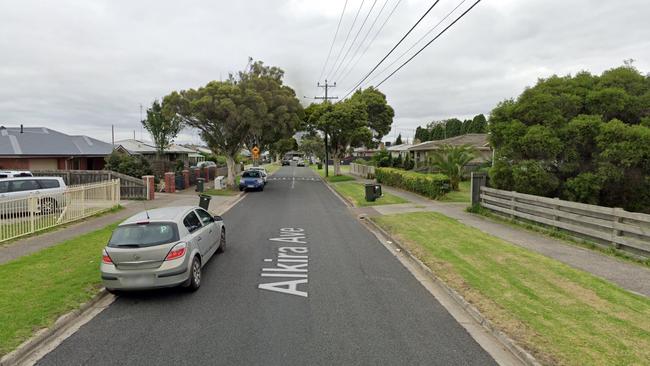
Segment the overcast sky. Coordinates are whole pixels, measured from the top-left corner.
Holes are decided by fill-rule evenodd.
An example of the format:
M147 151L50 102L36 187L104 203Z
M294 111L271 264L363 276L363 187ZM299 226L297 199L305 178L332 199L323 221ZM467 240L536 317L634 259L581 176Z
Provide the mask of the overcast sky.
M139 104L144 106L174 90L197 87L245 67L249 56L286 70L286 83L294 88L299 97L322 94L317 85L345 0L151 1L84 0L70 1L0 0L0 125L44 126L72 134L85 134L108 142L111 138L111 124L115 125L116 140L141 135ZM411 137L416 127L438 119L488 114L498 101L516 96L538 78L587 70L598 73L631 58L642 72L650 72L650 2L646 0L573 0L483 0L464 18L380 87L396 111L393 131L386 139L394 139L397 132ZM356 23L348 38L348 47L374 3L374 7L346 59L347 45L340 54L341 69L334 64L362 0L348 0L347 8L325 74L338 85L330 94L344 96L390 49L434 1L416 0L364 0ZM462 1L442 0L383 65L389 65ZM421 46L475 1L468 0L421 43ZM393 15L361 58L361 54L398 1ZM199 140L192 131L183 131L178 141ZM356 49L379 13L379 17L353 60ZM385 75L401 63L396 63Z

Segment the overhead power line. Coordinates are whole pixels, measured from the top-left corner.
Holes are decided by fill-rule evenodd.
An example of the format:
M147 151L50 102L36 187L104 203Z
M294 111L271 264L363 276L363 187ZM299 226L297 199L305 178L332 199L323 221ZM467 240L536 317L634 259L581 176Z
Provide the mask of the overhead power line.
M441 0L436 0L434 3L419 19L406 33L397 43L363 78L345 95L342 99L346 98L364 82L390 55L404 40L426 16L439 2Z
M377 2L377 0L373 0L373 2L360 27L357 32L354 38L350 44L346 52L338 65L334 71L334 74L332 75L332 79L336 79L336 75L343 64L344 64L347 57L350 52L354 46L354 45L365 25Z
M421 37L415 42L404 52L387 66L377 73L369 79L368 83L372 83L376 79L383 74L405 56L423 40L430 34L435 30L451 15L463 4L468 0L463 0L448 13L435 25Z
M395 70L380 82L376 87L378 87L391 77L398 71L407 64L419 54L432 43L436 40L457 22L462 18L478 4L482 0L477 0L466 10L432 39L421 48L413 55L403 63Z
M341 70L341 75L346 75L346 72L351 62L356 59L357 54L358 55L359 51L372 31L375 25L379 19L389 1L390 0L385 0L382 6L377 14L374 19L368 30L361 41L360 41L351 57L348 60Z
M350 35L352 31L353 30L361 10L365 1L366 0L362 0L362 1L357 11L352 24L345 38L345 40L340 50L339 51L332 67L326 76L327 76L331 75L335 65L337 64L340 58L342 52L346 45Z
M332 52L340 27L342 20L344 16L345 12L348 2L348 0L345 0L344 6L340 16L339 19L334 36L331 43L325 62L323 65L318 81L322 78Z
M403 0L398 0L393 8L378 30L370 41L365 48L359 57L348 70L339 80L344 80L351 72L367 52L370 47L374 42L385 26L394 13L398 6ZM389 0L387 0L384 6L388 3Z

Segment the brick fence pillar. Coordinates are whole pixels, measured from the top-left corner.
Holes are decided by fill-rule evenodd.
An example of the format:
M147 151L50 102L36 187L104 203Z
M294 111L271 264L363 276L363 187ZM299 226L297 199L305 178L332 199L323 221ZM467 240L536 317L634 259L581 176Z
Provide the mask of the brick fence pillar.
M165 188L165 192L168 193L174 193L175 191L175 174L172 172L167 172L164 174Z
M204 177L206 180L206 182L210 181L210 172L209 167L204 167L204 173L205 173Z
M201 169L199 168L193 168L194 173L195 177L196 178L200 178L201 176Z
M142 177L146 190L146 199L149 200L154 200L155 198L155 179L153 175L147 175Z
M182 170L182 174L184 179L184 185L185 189L188 189L190 185L190 174L189 170L185 169L186 170Z

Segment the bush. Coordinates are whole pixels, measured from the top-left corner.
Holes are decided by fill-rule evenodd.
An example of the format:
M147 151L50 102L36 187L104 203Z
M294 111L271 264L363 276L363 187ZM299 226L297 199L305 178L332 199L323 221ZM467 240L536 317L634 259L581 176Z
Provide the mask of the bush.
M400 155L398 155L398 157L394 159L393 160L393 167L396 168L403 168L403 163L402 156Z
M369 161L366 160L362 158L358 158L354 160L353 163L363 165L369 165Z
M414 168L415 162L411 159L410 154L407 154L405 159L404 160L403 165L403 169L407 170L411 170Z
M148 161L141 156L134 156L116 151L113 151L106 159L105 169L128 175L133 177L140 178L145 175L152 175L153 171Z
M445 174L425 174L405 171L400 169L390 168L378 168L374 171L378 182L387 185L404 189L434 199L440 198L450 190L450 180Z
M582 202L584 203L597 205L599 201L600 192L602 188L602 180L600 176L590 173L582 173L576 177L568 179L565 185L565 194L566 198L572 201Z

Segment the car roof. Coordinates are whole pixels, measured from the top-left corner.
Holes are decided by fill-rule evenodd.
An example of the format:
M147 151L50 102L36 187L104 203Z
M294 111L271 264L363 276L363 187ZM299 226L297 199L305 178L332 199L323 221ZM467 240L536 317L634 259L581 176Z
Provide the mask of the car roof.
M63 181L63 178L54 176L21 176L17 177L12 177L0 178L0 180L5 181L9 181L35 179L56 179L62 181Z
M198 206L170 206L172 207L167 207L144 210L130 217L121 223L120 226L145 221L168 221L179 222L190 211L199 208Z

